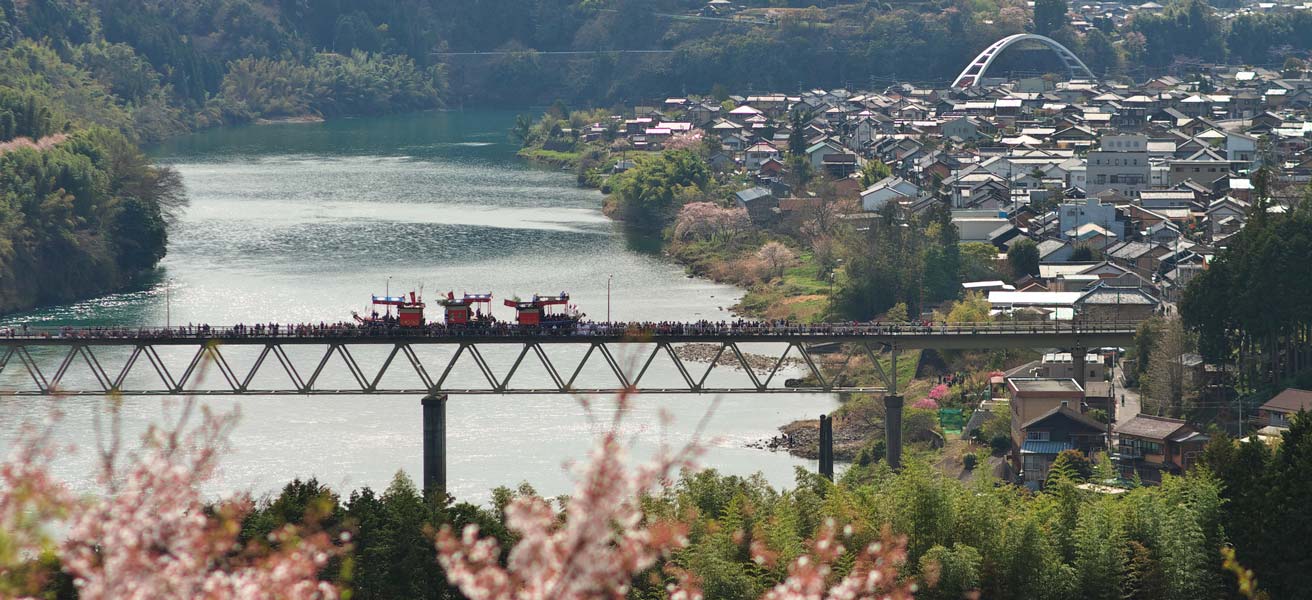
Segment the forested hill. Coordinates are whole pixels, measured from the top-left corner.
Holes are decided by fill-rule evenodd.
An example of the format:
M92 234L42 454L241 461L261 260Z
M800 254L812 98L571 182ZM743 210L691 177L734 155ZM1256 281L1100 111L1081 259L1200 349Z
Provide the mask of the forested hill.
M60 107L50 105L39 95L0 87L0 312L72 300L121 288L155 266L164 255L167 236L164 221L183 201L181 186L172 170L152 168L134 144L120 132L98 126L76 129Z
M376 2L377 12L365 14L352 1L333 7L286 2L281 4L221 0L0 0L0 314L52 303L63 303L141 285L167 251L167 223L186 198L174 172L152 166L137 145L198 128L268 118L375 114L441 106L445 78L432 58L435 17L420 3Z
M1305 11L1227 14L1233 0L1172 0L1163 11L1132 11L1125 18L1069 13L1067 0L943 0L736 0L730 8L713 9L701 0L0 0L0 47L41 39L70 67L93 79L116 98L143 139L158 138L180 128L285 116L363 114L437 106L441 103L520 106L557 100L593 105L723 89L786 91L804 87L881 87L899 79L945 84L981 49L1006 34L1031 31L1051 36L1074 50L1097 74L1138 78L1202 61L1274 65L1312 49L1312 15ZM1004 56L999 68L1044 69L1048 54L1016 52Z

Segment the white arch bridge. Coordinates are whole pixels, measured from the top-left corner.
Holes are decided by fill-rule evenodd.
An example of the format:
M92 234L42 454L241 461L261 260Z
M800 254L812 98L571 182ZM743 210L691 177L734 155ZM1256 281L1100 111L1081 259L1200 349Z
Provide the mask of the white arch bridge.
M1040 43L1053 51L1065 66L1068 76L1072 79L1085 79L1096 82L1096 77L1083 61L1067 48L1058 42L1046 36L1025 33L1007 36L995 42L980 53L972 61L954 80L952 87L971 87L983 80L987 71L1002 52L1014 45L1031 41Z

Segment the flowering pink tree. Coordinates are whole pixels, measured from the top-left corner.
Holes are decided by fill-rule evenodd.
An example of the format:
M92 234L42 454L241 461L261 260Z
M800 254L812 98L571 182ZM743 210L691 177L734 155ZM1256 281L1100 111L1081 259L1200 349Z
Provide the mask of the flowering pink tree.
M61 484L49 475L48 467L56 453L51 438L52 427L48 425L40 429L26 424L17 435L9 460L0 465L0 598L13 598L41 588L47 573L37 565L31 564L30 558L53 551L53 545L44 526L62 517L72 503L72 498Z
M694 129L689 131L676 134L664 143L664 148L674 150L683 150L694 149L701 145L703 141L703 134L701 130Z
M521 537L503 568L498 562L500 550L494 538L479 539L477 525L468 525L459 536L446 527L437 535L439 561L450 583L457 586L470 600L561 600L624 599L633 576L653 566L659 558L686 544L686 526L671 521L646 522L640 506L641 497L667 483L676 470L691 466L694 455L701 451L695 444L673 453L663 446L652 463L632 470L627 466L625 449L619 438L619 424L625 409L623 395L612 426L595 448L588 463L582 467L575 493L566 504L564 526L560 525L553 510L542 498L519 497L506 508L506 526ZM685 594L689 591L676 589L671 591Z
M692 202L682 206L676 218L674 234L675 239L682 241L694 239L706 240L711 239L722 239L730 241L751 228L751 222L746 210L742 208L724 208L712 202Z
M761 600L911 600L918 586L913 582L899 581L898 569L906 560L905 539L894 536L886 529L880 542L871 543L857 555L850 571L840 579L836 577L834 566L847 551L842 544L834 523L831 519L824 526L812 545L811 553L798 558L788 567L788 578L764 595Z
M236 413L217 415L201 408L201 423L191 431L185 427L196 406L187 400L173 429L150 428L139 450L123 456L117 436L99 449L101 494L84 499L74 499L48 475L49 434L30 436L0 468L0 523L7 532L14 520L13 507L46 507L37 516L46 525L63 525L68 531L55 553L83 599L151 598L336 599L337 589L317 576L338 550L326 534L301 535L294 527L283 528L269 537L276 550L257 542L244 547L236 541L241 519L252 504L244 496L222 502L209 511L199 488L212 477L219 457L224 453ZM36 592L41 582L31 580L22 582L9 581L11 590L0 588L0 597ZM19 540L29 549L50 542L25 535ZM0 560L0 581L6 581L5 561ZM28 526L17 530L42 533L41 529ZM120 427L114 410L114 433Z
M458 535L447 528L439 533L437 544L441 564L449 581L471 600L621 600L627 596L632 579L686 544L686 526L672 521L649 521L641 511L641 497L669 484L669 478L676 468L689 467L699 448L694 444L675 454L663 449L652 463L632 469L627 465L623 445L618 441L618 412L614 427L602 437L579 478L575 495L569 499L562 522L540 498L517 498L507 509L507 526L520 537L504 567L497 562L501 551L494 538L479 539L477 526L469 525ZM905 559L905 542L885 534L884 542L865 547L846 576L838 578L832 566L845 552L831 521L812 545L812 554L798 558L788 569L788 578L765 595L761 600L899 600L911 598L915 585L898 582L897 568ZM678 580L667 588L671 600L702 600L695 577L670 567ZM757 541L752 548L754 561L764 564L773 560L772 553Z
M917 409L932 410L937 410L940 408L940 404L933 397L925 397L913 403L912 407Z

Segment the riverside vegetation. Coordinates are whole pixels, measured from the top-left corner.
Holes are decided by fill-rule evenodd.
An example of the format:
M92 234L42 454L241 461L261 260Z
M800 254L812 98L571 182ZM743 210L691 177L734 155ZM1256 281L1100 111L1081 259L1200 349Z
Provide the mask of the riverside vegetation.
M387 36L366 25L375 42L355 40L339 30L338 53L315 52L318 47L242 2L68 2L57 0L17 3L0 0L0 313L81 299L141 285L167 251L168 225L186 198L180 179L171 169L153 166L136 146L195 128L255 120L383 113L440 106L445 81L441 69L429 61L419 65L389 40L409 38L415 49L424 43L401 24Z
M710 159L721 151L719 140L696 131L675 136L659 151L632 152L620 138L608 111L570 111L560 102L535 122L521 117L512 134L523 143L522 157L575 168L581 185L600 188L606 195L604 211L632 230L660 232L664 252L696 274L743 286L749 291L736 309L746 316L814 322L828 320L870 320L898 307L902 321L958 298L961 281L995 278L1012 267L997 260L997 253L988 244L962 243L946 208L935 209L902 224L890 206L859 229L841 216L857 209L850 202L838 201L837 181L813 171L802 155L805 141L789 144L787 177L793 196L817 200L794 217L767 228L752 223L745 210L734 205L733 193L752 184L745 174L712 168ZM860 179L866 186L888 175L888 166L871 160ZM605 134L593 141L582 141L577 133L595 123L607 123ZM632 162L632 167L614 174L620 161ZM793 120L810 120L799 114Z

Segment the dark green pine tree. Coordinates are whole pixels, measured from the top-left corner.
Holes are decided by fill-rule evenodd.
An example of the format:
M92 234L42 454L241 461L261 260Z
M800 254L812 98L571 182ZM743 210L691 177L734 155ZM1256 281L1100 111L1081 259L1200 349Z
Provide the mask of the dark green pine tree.
M924 277L925 299L930 302L938 302L954 299L959 296L961 280L961 257L958 228L952 223L950 211L940 205L930 213L926 230L927 240L924 262Z
M1048 36L1068 25L1068 6L1066 0L1035 0L1033 17L1035 33Z
M788 142L788 152L790 156L797 157L804 156L807 148L807 141L805 133L806 125L811 121L813 117L810 111L800 109L793 111L790 115L790 132Z

